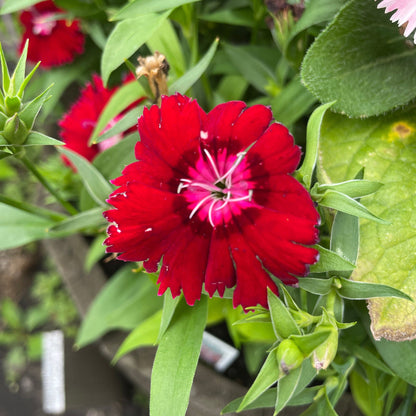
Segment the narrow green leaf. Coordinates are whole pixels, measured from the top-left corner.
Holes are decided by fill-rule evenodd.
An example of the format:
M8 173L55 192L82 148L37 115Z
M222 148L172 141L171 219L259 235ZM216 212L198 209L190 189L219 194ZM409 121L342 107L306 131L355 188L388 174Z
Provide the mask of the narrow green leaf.
M202 343L202 337L207 317L207 297L203 296L193 307L188 306L183 297L177 308L171 324L162 337L154 361L151 380L150 409L150 416L168 415L173 416L185 416L188 405L189 397Z
M277 337L281 339L287 338L291 335L296 334L302 334L291 314L288 309L280 299L268 288L268 303L274 331Z
M84 158L73 152L65 148L61 148L60 151L74 164L87 190L96 203L102 206L106 206L105 202L109 195L114 190L110 184L95 167Z
M26 40L25 45L11 77L10 82L9 91L9 95L16 95L25 79L25 75L27 55L29 40Z
M93 144L99 143L110 138L119 134L123 133L132 127L137 125L138 119L142 114L144 106L142 104L140 107L134 108L129 111L107 131L95 139L92 143Z
M163 312L159 329L159 333L157 338L157 342L159 342L168 328L181 298L181 296L174 297L173 299L169 289L168 291L165 292L163 299Z
M23 315L22 311L16 303L12 299L8 298L4 298L1 302L0 306L1 317L3 322L9 327L16 330L23 330Z
M339 192L331 190L327 190L318 203L322 206L338 210L346 213L352 215L362 218L368 219L385 225L389 224L389 222L382 219L373 214L363 205L356 200L351 198L348 196Z
M90 272L93 267L105 254L105 247L103 244L105 237L103 234L98 234L90 245L87 253L85 258L84 269L86 272Z
M277 392L275 387L265 391L265 392L252 402L245 407L245 410L249 410L261 408L271 408L275 406ZM222 410L220 415L236 412L244 398L245 397L240 397L227 404Z
M173 83L169 88L169 94L174 94L176 91L184 95L188 89L197 81L206 70L211 62L215 54L218 44L219 40L217 37L211 45L209 49L197 64L180 78Z
M2 15L11 13L28 8L33 5L39 2L38 0L5 0L0 10L0 15Z
M3 94L7 94L10 84L10 77L8 68L7 64L2 47L0 42L0 56L2 72L2 84ZM3 6L2 10L4 8L4 4Z
M153 0L150 2L146 0L133 0L114 15L109 21L128 19L134 17L151 13L154 13L176 8L184 4L192 3L201 0Z
M328 294L331 289L333 282L332 278L327 279L311 278L306 277L304 278L300 278L298 283L299 287L311 293L319 295L324 295Z
M17 94L18 97L23 98L25 88L26 88L32 77L39 66L40 64L40 62L38 62L31 71L26 77L20 86L18 91Z
M26 140L22 146L21 144L21 147L30 146L47 145L60 146L64 145L64 142L45 135L41 133L36 131L32 131L28 136ZM16 145L16 147L20 147L18 146Z
M144 91L140 84L136 81L132 81L122 86L113 94L101 113L90 139L90 144L98 142L96 139L102 133L105 128L112 120L126 109L131 104L139 99L144 97L145 95Z
M376 192L384 185L379 182L374 181L362 180L355 179L335 184L328 184L318 185L317 189L319 193L323 193L327 190L333 190L347 195L352 198L358 198L366 196Z
M309 334L303 335L292 335L289 339L293 341L304 355L307 358L315 349L321 345L327 340L331 333L328 329L328 331L323 330L321 331L317 331Z
M101 62L101 72L104 83L107 84L108 79L112 71L118 67L145 43L159 27L171 12L169 11L162 14L150 14L142 15L133 18L129 18L118 23L110 34L104 49Z
M315 245L314 248L318 249L319 253L319 261L313 265L310 266L310 273L320 273L332 271L350 271L354 269L355 265L345 258L335 252L318 245Z
M120 358L129 352L143 346L151 346L156 344L158 335L158 329L160 325L162 317L162 310L161 309L138 325L127 337L122 343L112 361L113 364L117 362Z
M330 101L330 103L324 104L317 108L311 115L308 122L307 129L306 151L304 160L301 167L295 172L295 174L299 181L303 182L308 189L310 188L313 174L316 165L322 121L326 111L335 103Z
M70 217L58 223L51 227L50 231L55 231L69 233L74 233L82 230L86 228L95 227L103 227L106 223L104 219L102 214L103 210L101 207L97 207Z
M276 415L288 404L290 400L305 389L316 376L317 372L312 366L310 360L304 360L300 367L292 371L286 376L280 379L277 386L277 396L274 415Z
M34 99L23 107L23 109L19 112L19 116L29 130L31 130L34 124L39 112L41 109L44 103L48 98L47 92L54 85L52 84L44 91Z
M83 320L76 339L76 345L80 348L94 341L107 332L114 329L132 329L156 312L161 306L161 298L157 296L157 288L144 272L137 273L133 271L131 265L127 265L116 273L101 291L94 300L86 316Z
M247 408L248 405L258 398L272 385L279 379L279 364L277 361L276 351L274 350L269 353L269 354L265 362L259 372L255 380L241 402L237 410L237 412L241 411Z
M387 285L374 283L370 283L351 280L339 277L341 284L341 288L337 289L337 293L341 296L348 299L366 299L378 297L393 297L405 299L410 301L414 301L410 296L403 292L397 289Z
M51 237L51 235L46 231L55 223L52 221L41 217L4 204L0 203L0 227L2 230L2 237L0 240L0 249L3 250L20 246L41 239Z

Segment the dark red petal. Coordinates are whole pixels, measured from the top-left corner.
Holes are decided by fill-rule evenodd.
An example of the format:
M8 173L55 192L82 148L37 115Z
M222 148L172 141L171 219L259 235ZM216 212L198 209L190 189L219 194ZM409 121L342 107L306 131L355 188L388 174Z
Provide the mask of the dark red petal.
M210 243L207 267L205 274L205 288L211 297L213 296L216 290L218 290L219 295L222 296L224 292L225 288L230 288L234 286L236 281L235 272L233 264L227 235L225 229L222 227L218 227L213 230Z
M269 287L274 293L278 294L278 290L275 284L269 276L264 270L256 255L249 246L241 234L237 233L233 233L230 238L231 252L236 268L237 282L233 296L233 303L234 307L241 305L245 309L251 306L260 305L266 308L268 307L267 298L267 288Z

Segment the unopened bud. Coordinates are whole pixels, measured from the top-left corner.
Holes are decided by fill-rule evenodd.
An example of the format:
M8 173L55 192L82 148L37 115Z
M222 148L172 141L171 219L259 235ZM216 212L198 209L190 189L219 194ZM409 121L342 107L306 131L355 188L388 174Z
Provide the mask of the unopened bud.
M313 351L311 359L312 359L312 366L317 370L326 369L331 363L335 357L337 352L338 346L338 329L331 325L321 325L316 328L316 332L321 331L329 331L330 333L326 341L321 345Z
M8 116L11 116L19 111L21 107L21 99L17 96L6 96L4 100L4 105L5 111Z
M24 143L27 138L29 132L27 128L23 122L19 118L17 113L16 113L6 121L2 134L9 143L19 145Z
M276 352L279 365L279 367L283 373L287 375L290 371L299 367L302 363L304 359L304 356L295 343L290 339L284 339L279 345Z

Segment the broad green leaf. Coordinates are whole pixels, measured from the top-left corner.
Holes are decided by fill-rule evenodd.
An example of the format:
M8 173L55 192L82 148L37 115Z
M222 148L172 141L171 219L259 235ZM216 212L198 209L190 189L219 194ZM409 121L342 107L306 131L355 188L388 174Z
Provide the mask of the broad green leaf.
M301 333L295 321L290 313L288 309L280 299L272 291L268 289L268 303L273 326L275 333L278 338L283 339L287 338L291 335Z
M333 102L322 105L313 111L309 119L307 127L306 152L302 165L295 173L298 180L304 183L305 186L309 189L311 185L312 177L317 161L321 127L324 116L326 112L333 104Z
M382 284L375 283L371 283L349 280L350 279L338 278L341 283L341 287L337 289L337 293L342 297L349 299L366 299L380 297L393 297L400 298L412 301L412 298L403 292L390 286Z
M233 64L238 72L252 85L259 91L263 93L267 93L267 87L272 84L276 83L275 77L273 73L267 65L251 54L243 47L234 46L229 44L224 44L223 47L226 54Z
M188 89L199 79L206 70L211 62L215 54L218 44L219 40L217 37L211 45L209 49L197 64L193 67L180 78L173 83L173 84L169 86L169 93L173 95L176 91L184 95Z
M305 389L317 374L317 371L312 366L309 360L304 360L301 366L279 380L277 388L277 397L275 407L275 415L279 413L286 406L290 400Z
M38 0L5 0L0 10L0 14L6 14L15 12L24 9L28 8L33 5L39 2Z
M4 204L0 202L0 227L2 231L2 237L0 240L0 249L3 250L16 247L38 240L54 236L47 231L55 222Z
M164 334L168 328L172 320L173 316L181 298L181 296L176 296L178 297L173 298L169 290L164 294L163 303L163 311L161 319L161 322L159 326L159 332L157 337L157 341L160 341Z
M301 117L307 113L311 107L316 102L316 98L302 85L298 76L296 76L291 80L289 84L283 87L279 94L274 97L271 102L271 107L276 120L286 125L290 125L296 122Z
M159 328L161 322L162 314L162 310L159 310L137 326L127 337L123 342L119 348L112 362L116 362L123 356L129 352L140 347L145 346L151 346L156 344L158 336Z
M176 310L171 324L162 337L160 341L153 365L151 381L150 406L150 416L168 415L173 416L185 416L188 405L189 397L202 343L202 337L206 322L207 314L207 297L203 296L193 307L187 305L183 297Z
M109 195L114 190L110 184L93 165L84 158L76 153L65 148L61 148L60 151L73 163L77 170L88 192L97 204L104 206L106 206L105 202Z
M169 15L170 11L163 14L151 14L141 15L121 21L116 25L110 34L104 49L101 62L101 71L104 83L106 84L111 73L135 52L147 41Z
M277 362L277 358L276 351L274 350L269 353L269 354L266 360L258 374L255 380L241 402L239 406L237 412L247 408L248 405L258 398L271 386L279 379L279 363Z
M157 296L157 288L144 272L139 273L132 271L131 266L127 265L115 274L94 300L87 314L82 323L76 339L76 346L82 347L94 341L107 332L114 329L122 329L131 330L158 310L161 306L161 298Z
M119 20L128 19L134 17L151 13L154 13L178 7L184 4L192 3L201 0L154 0L150 1L146 0L133 0L114 15L110 20Z
M314 278L306 277L304 278L300 278L298 283L299 287L311 293L319 295L324 295L328 294L331 289L333 282L333 278L326 279Z
M416 80L414 76L414 68L416 64L416 49L408 46L405 39L390 21L384 10L378 9L375 1L353 0L346 4L328 27L316 40L308 51L302 65L302 79L306 86L323 102L337 100L334 109L351 117L366 117L379 114L407 103L416 96Z
M117 116L121 113L131 104L145 96L143 89L137 81L132 81L122 86L113 94L101 113L90 139L90 144L100 142L97 139L109 123Z
M178 37L171 21L167 19L163 22L159 28L146 43L152 52L159 51L165 56L168 63L169 63L170 69L169 73L174 74L175 78L182 76L186 70L185 60L182 48ZM147 4L153 4L153 2L151 3L147 2ZM163 0L163 4L167 2Z
M247 90L248 84L244 77L240 75L226 75L222 77L222 78L217 88L213 93L214 99L214 106L228 101L242 99L246 90Z
M86 228L95 227L105 227L106 222L102 214L103 210L100 206L87 211L82 212L78 214L65 219L51 227L50 231L56 231L63 232L71 234L82 230Z
M372 283L386 284L404 292L414 299L416 298L416 232L413 226L416 220L414 206L416 202L416 127L414 123L414 106L379 117L375 117L363 120L355 120L336 114L327 114L322 127L319 159L318 178L320 182L339 182L350 179L364 166L364 179L381 182L385 185L376 193L362 199L361 203L375 214L390 222L388 225L362 220L360 224L360 246L357 266L350 277L354 280ZM416 335L416 303L396 298L377 298L369 300L369 309L372 322L372 330L376 340L382 337L392 340L413 339Z
M355 265L345 258L333 251L327 249L318 245L314 246L319 252L319 261L313 265L310 266L310 273L319 273L331 271L350 271L354 269Z

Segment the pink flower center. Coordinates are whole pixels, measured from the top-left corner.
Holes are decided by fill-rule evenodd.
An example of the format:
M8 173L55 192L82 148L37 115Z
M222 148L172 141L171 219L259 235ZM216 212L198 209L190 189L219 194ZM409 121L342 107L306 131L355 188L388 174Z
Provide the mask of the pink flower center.
M56 21L54 18L55 13L45 13L33 17L32 22L33 24L32 31L34 35L40 35L47 36L51 35L52 31L56 25Z
M180 193L185 190L183 194L188 202L191 211L189 216L190 220L196 213L201 220L208 219L212 227L222 221L226 222L230 220L233 214L237 214L244 208L255 205L252 203L253 189L250 189L250 183L245 179L246 175L246 168L243 159L247 152L242 152L235 155L227 156L227 149L218 152L215 160L206 148L202 153L196 165L196 169L190 169L188 178L181 179L176 193Z

